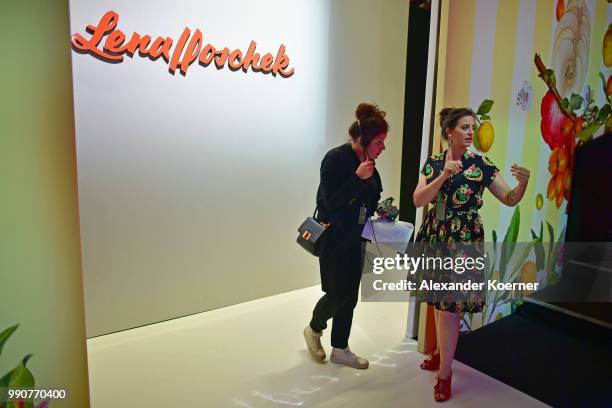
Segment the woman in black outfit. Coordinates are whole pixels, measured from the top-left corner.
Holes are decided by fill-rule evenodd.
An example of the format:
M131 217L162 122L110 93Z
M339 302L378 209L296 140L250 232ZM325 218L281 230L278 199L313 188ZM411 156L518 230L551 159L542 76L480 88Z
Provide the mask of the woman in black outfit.
M358 300L358 293L362 271L362 255L363 251L361 235L366 219L374 214L382 189L381 179L375 167L374 161L385 148L385 140L389 126L385 119L385 112L374 105L362 103L356 108L356 119L349 128L351 141L329 151L322 160L320 172L320 183L317 194L317 203L320 220L330 224L327 241L319 260L322 289L325 293L315 306L311 322L303 331L309 351L315 360L321 362L327 357L320 343L321 332L327 328L327 321L333 317L331 339L332 351L330 359L334 363L345 364L355 368L364 369L370 365L366 359L357 356L347 347L352 323L353 312Z

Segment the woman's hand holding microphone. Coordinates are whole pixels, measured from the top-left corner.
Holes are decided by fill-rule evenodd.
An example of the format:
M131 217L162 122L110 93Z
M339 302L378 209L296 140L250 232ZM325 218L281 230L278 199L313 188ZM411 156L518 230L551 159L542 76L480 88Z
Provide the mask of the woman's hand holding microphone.
M365 180L369 178L373 175L374 167L374 161L372 160L368 160L361 162L355 173L360 179Z
M445 177L447 179L452 176L458 173L462 170L462 164L460 160L447 160L443 169L442 173Z

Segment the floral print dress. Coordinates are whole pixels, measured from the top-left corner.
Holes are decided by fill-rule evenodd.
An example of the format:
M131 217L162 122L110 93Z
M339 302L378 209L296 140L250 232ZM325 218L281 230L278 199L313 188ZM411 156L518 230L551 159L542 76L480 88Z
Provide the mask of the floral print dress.
M433 207L429 210L416 238L416 242L431 243L442 242L446 243L477 242L484 242L484 232L482 220L478 211L482 206L484 189L492 183L499 173L498 169L487 157L481 156L467 150L461 159L463 171L447 179L441 188L436 198L432 201ZM437 309L458 313L469 312L481 312L484 302L446 302L441 299L433 303ZM421 171L426 178L428 184L437 178L444 168L447 151L429 157ZM439 200L445 207L445 220L441 221L436 219L436 210L435 205Z

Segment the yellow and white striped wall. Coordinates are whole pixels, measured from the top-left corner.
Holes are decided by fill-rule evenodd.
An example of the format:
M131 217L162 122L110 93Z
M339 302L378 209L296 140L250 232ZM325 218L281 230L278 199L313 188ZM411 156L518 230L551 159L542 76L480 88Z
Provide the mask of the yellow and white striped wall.
M542 99L548 88L540 78L533 61L535 52L540 54L546 66L550 68L557 20L556 14L557 0L442 0L441 5L441 24L435 113L438 122L437 112L447 106L470 106L475 110L484 99L493 99L495 103L490 114L495 130L494 144L486 155L498 166L505 180L512 186L516 183L510 173L510 165L517 163L530 169L532 176L526 193L520 205L521 218L519 241L531 240L530 228L538 232L542 221L550 222L557 236L566 223L566 202L557 210L555 203L546 199L546 189L551 176L548 171L548 162L551 152L541 136L540 125L541 116L540 109ZM565 8L576 2L589 11L585 16L590 24L590 46L588 50L588 65L585 83L590 85L597 105L601 106L605 97L598 75L600 71L608 78L609 70L603 63L602 42L608 25L612 20L612 8L606 0L565 0ZM504 206L488 192L481 212L484 220L487 240L491 240L491 230L496 230L499 237L503 239L514 209ZM517 95L526 81L533 89L530 108L524 111L517 103ZM439 128L436 123L434 138L434 151L439 147ZM544 204L539 210L536 206L536 197L539 192L544 198ZM556 72L557 79L563 73Z

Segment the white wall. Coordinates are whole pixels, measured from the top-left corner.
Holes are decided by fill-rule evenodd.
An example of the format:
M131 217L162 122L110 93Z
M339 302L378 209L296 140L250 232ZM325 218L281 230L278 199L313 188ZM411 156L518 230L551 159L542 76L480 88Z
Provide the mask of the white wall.
M84 34L84 26L96 23L107 10L116 10L120 16L118 28L125 32L169 36L177 40L185 26L202 29L206 43L245 50L252 39L258 42L258 49L275 53L281 43L285 44L296 74L289 78L192 65L186 76L169 74L165 61L126 57L121 64L108 64L85 54L73 53L80 203L88 337L254 299L318 283L318 264L294 243L297 225L313 210L320 160L327 149L345 141L355 105L362 100L375 101L388 111L392 128L388 150L378 164L388 193L398 196L408 7L403 1L369 1L315 0L254 2L246 0L223 2L181 0L170 3L162 1L101 1L94 4L80 0L71 1L71 30Z

